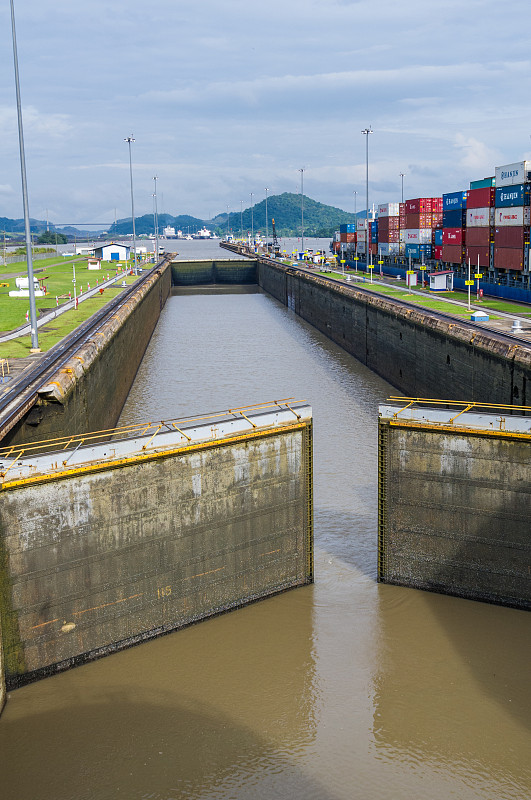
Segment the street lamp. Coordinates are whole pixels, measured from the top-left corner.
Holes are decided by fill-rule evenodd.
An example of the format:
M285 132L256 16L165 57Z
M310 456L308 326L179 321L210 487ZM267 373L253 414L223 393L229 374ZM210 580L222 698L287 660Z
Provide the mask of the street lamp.
M25 231L27 262L28 287L29 291L31 347L33 351L39 351L37 317L34 287L34 282L29 210L27 187L25 157L19 76L15 26L14 5L13 0L10 0L12 36L17 110L21 175Z
M135 141L132 133L131 136L124 139L124 141L128 142L129 150L130 178L131 201L132 213L133 239L134 267L134 274L137 275L136 243L135 221L134 204L133 185L132 166L131 147L131 143Z
M253 196L253 192L250 193L251 201L251 225L252 229L251 234L251 244L254 245L254 209Z
M243 239L243 200L241 200L240 203L241 207L240 214L240 222L241 228L240 233L242 241Z
M268 197L268 192L269 190L267 186L265 189L265 226L266 230L265 239L266 248L267 250L268 232L268 209L267 205Z
M401 178L401 201L403 204L404 200L404 173L399 173L399 174Z
M303 178L304 168L300 168L299 170L301 174L301 249L304 254L304 203L303 182Z
M229 206L227 203L227 241L229 238L229 221L230 217L229 212Z
M369 148L368 150L369 135L373 133L371 125L370 127L362 130L361 133L366 136L366 260L368 265L369 241L369 187Z
M155 188L153 198L154 196L154 222L155 244L155 263L158 263L159 257L159 252L158 239L159 235L158 222L157 194L157 176L154 176L154 186Z

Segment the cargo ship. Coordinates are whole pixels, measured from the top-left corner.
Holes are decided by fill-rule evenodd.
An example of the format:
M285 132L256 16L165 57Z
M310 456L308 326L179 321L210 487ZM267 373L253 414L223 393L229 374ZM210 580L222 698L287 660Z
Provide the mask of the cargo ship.
M381 204L367 217L339 226L330 249L352 266L360 262L378 263L384 272L399 274L407 269L452 270L456 288L464 288L470 279L487 294L531 302L530 254L531 204L531 160L495 167L493 176L471 182L468 188L433 197L415 198L401 203L393 202Z

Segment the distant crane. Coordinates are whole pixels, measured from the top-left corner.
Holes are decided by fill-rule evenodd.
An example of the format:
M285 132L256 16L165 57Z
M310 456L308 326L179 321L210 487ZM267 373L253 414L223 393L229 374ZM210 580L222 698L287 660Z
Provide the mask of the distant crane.
M280 252L280 245L276 234L275 221L273 217L272 219L272 246L273 250L276 254Z

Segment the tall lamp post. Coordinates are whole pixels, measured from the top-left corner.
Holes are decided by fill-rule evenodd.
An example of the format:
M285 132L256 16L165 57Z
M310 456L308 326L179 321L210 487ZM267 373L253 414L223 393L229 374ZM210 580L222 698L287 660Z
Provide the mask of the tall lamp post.
M303 182L303 178L304 168L300 168L299 170L301 174L301 249L304 254L304 201Z
M404 200L404 173L399 173L399 174L401 178L401 201L403 204Z
M370 127L362 130L361 133L366 136L366 260L368 265L369 243L370 234L369 225L369 148L368 144L369 140L369 135L373 133L371 125Z
M155 263L158 263L159 257L159 249L158 240L159 236L158 221L157 195L157 176L154 176L153 180L154 180L154 219L155 246Z
M229 221L230 217L229 212L229 206L227 203L227 241L229 238L229 229L230 231L229 225Z
M241 207L240 212L240 224L241 228L240 233L242 241L243 239L243 200L241 200L240 203Z
M265 227L266 231L265 236L266 249L267 249L268 235L268 208L267 204L268 198L268 192L269 190L267 186L265 189Z
M252 227L251 234L251 244L254 245L254 209L253 196L253 192L250 193L251 201L251 229Z
M128 142L129 150L130 178L131 201L132 213L133 242L134 266L134 274L137 274L136 242L135 221L134 203L133 186L132 164L131 149L131 143L135 141L132 133L131 136L124 139L124 141Z
M27 260L27 267L30 313L31 349L39 353L37 317L35 297L32 252L32 247L27 186L23 129L18 62L16 39L14 7L13 0L10 0L12 36L17 110L21 175L25 231L25 236Z

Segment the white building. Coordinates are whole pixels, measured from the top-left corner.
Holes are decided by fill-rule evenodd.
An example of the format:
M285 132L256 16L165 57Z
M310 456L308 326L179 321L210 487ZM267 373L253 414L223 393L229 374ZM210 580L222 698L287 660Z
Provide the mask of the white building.
M130 246L111 242L111 243L103 245L94 249L94 256L104 261L128 261L131 248Z

